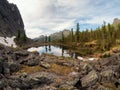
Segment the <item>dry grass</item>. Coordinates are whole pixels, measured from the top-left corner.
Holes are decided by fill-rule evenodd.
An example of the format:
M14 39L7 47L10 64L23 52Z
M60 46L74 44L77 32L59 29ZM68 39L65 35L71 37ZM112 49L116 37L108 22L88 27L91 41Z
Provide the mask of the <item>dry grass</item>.
M112 88L112 90L117 90L117 89L113 83L103 83L103 86L110 88Z
M45 69L39 66L31 66L33 67L27 66L22 66L21 71L20 69L17 73L16 71L16 74L24 73L25 72L29 74L31 74L37 72L44 71Z
M116 46L111 49L111 52L115 53L120 52L120 45Z
M49 70L58 74L64 75L68 75L72 70L72 68L66 66L62 66L57 64L51 64L51 69Z

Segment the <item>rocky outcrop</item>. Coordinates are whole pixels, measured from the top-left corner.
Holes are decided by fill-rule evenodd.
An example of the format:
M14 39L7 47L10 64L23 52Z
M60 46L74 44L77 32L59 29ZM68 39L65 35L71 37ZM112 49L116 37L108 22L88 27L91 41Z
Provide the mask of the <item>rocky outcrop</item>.
M0 36L17 36L19 30L22 34L23 33L26 32L24 30L24 26L22 18L18 9L16 5L14 4L9 3L7 0L0 0Z
M115 18L113 22L114 25L116 25L120 24L120 19L116 18Z

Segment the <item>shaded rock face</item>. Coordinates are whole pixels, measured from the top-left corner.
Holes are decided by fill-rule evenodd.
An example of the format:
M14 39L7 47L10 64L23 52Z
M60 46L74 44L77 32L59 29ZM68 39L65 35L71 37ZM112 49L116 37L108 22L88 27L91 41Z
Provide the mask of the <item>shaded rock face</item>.
M20 13L16 5L12 4L11 4L6 0L0 0L0 36L16 36L18 34L18 30L20 30L21 33L24 33L24 26L23 21L21 17Z

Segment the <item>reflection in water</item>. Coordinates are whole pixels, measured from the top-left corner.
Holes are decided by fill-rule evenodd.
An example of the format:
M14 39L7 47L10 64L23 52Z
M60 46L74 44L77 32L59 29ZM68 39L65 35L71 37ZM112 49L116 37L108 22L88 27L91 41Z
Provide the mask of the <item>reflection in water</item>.
M47 50L47 45L45 45L45 50L47 54L48 48Z
M62 48L62 56L64 56L64 48Z
M50 45L47 46L48 45L43 46L36 48L31 48L27 50L32 51L33 50L34 51L38 51L39 53L40 54L45 53L52 54L58 56L62 56L66 57L77 58L78 56L78 54L73 52L72 51L72 50L65 47L61 47L63 46L59 47Z
M49 45L49 52L51 52L51 45Z

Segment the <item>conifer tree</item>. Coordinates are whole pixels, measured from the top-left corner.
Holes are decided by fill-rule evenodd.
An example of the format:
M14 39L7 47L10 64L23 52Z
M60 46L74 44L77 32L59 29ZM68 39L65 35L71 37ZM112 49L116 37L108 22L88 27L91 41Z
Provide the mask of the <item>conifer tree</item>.
M27 37L24 31L23 37L23 41L26 42L27 41Z
M80 26L79 28L79 23L77 23L76 32L76 41L79 42L80 38L79 34Z
M74 42L74 39L73 28L71 30L71 41Z
M62 43L63 43L65 38L64 37L64 33L62 31Z
M46 44L48 39L47 38L49 37L45 36L45 42Z
M19 29L18 32L16 39L19 40L21 35L21 33Z
M48 40L48 42L51 42L51 37L49 35Z

